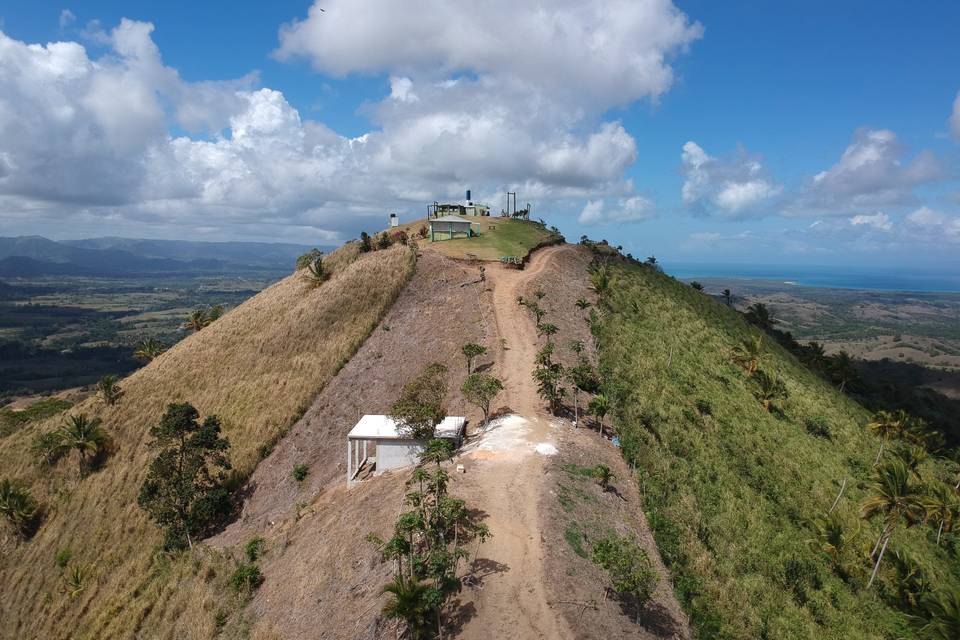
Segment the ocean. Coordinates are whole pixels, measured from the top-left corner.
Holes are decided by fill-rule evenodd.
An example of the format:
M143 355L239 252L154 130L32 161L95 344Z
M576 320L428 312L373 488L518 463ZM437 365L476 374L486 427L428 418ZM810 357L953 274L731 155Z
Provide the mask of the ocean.
M943 270L923 269L894 269L869 267L754 265L679 263L663 263L664 272L683 280L698 279L738 279L761 280L790 285L832 288L884 291L951 292L960 292L960 269L955 268Z

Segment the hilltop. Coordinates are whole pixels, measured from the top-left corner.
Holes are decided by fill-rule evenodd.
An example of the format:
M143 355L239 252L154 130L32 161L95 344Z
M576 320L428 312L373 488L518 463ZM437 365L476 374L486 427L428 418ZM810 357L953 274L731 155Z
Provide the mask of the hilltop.
M914 633L903 598L918 597L903 572L940 588L960 583L954 531L936 545L930 525L896 528L877 585L868 591L870 542L880 533L878 523L858 518L880 442L864 428L871 415L771 338L762 339L761 368L786 391L764 405L751 378L733 357L740 345L761 334L736 311L648 265L638 265L606 245L571 246L541 224L488 218L478 238L430 243L348 243L323 259L326 281L317 285L302 269L255 296L119 382L125 394L113 407L91 397L69 411L101 418L114 443L103 467L80 479L73 465L43 468L30 448L34 437L62 421L61 415L28 423L0 441L0 469L25 482L47 511L33 538L6 541L0 565L0 637L396 638L399 623L381 614L394 563L384 560L372 540L388 540L408 498L410 470L392 471L346 486L345 437L360 415L387 413L405 385L432 362L446 366L446 412L468 418L467 445L443 466L451 477L451 493L488 526L492 536L471 546L459 589L444 609L444 637L587 638L868 638L909 637ZM169 402L190 401L204 415L218 415L227 438L238 513L200 545L174 554L160 552L161 534L136 504L150 454L147 434ZM638 602L617 589L598 554L610 540L649 561L648 601ZM468 374L460 348L469 341L486 347L475 367L503 381L489 429L460 389ZM565 371L584 363L600 372L599 387L573 395L572 386L554 413L532 373L545 359ZM253 543L262 583L242 596L230 584ZM917 463L915 474L929 484L950 477L944 461L932 456ZM825 516L840 491L834 518L842 542L825 537ZM523 270L498 264L502 254L528 259ZM73 567L81 569L81 589L65 587ZM606 411L586 407L591 397L608 400ZM66 569L56 564L68 549Z

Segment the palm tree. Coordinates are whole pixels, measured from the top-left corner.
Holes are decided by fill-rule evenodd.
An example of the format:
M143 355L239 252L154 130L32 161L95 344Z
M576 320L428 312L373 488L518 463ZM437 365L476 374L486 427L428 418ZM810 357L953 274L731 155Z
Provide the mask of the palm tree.
M596 267L591 273L589 278L591 291L592 290L599 295L601 295L606 292L610 284L610 274L609 269L604 265Z
M86 469L88 455L96 456L108 442L106 432L101 428L99 419L90 419L84 414L78 414L67 417L63 424L57 432L58 440L58 449L62 452L67 452L75 449L79 455L79 472L81 476Z
M432 604L435 589L426 582L413 577L405 579L398 576L383 588L383 592L392 596L381 612L388 618L400 619L404 620L414 640L428 638L433 631L429 619L434 608Z
M592 471L593 474L597 481L604 491L608 489L611 481L616 477L607 464L597 464Z
M225 310L223 304L218 304L211 306L207 314L206 322L204 326L208 326L218 319L223 316Z
M39 516L39 507L27 488L18 482L3 478L0 482L0 512L13 526L18 535L25 538L29 536Z
M579 298L574 304L581 310L585 310L593 305L589 301L583 298Z
M745 369L749 378L753 376L758 369L764 356L764 347L762 334L757 334L751 338L745 340L734 349L733 356L734 361Z
M766 411L770 411L774 401L781 399L785 399L788 395L788 391L784 383L778 378L773 377L759 368L754 375L754 379L756 386L754 393L755 397L759 400Z
M184 328L197 332L208 326L209 322L206 309L200 308L196 308L190 315L184 325Z
M746 319L751 323L755 325L764 331L771 331L776 321L766 305L758 302L749 306L746 312Z
M97 391L98 395L105 404L112 406L119 400L123 393L121 388L118 383L118 376L109 374L102 377L97 384Z
M937 483L922 500L927 520L938 524L936 544L940 545L941 535L945 528L949 531L953 529L960 515L960 499L947 485Z
M894 529L901 524L909 527L923 520L925 514L921 501L923 496L910 481L910 472L900 460L892 460L876 468L876 474L871 486L871 494L861 504L861 518L869 519L876 515L882 516L882 530L872 551L871 557L879 551L867 588L871 587Z
M902 424L897 414L892 413L888 411L878 411L874 415L872 420L867 424L867 428L875 435L881 439L881 444L875 459L874 466L880 463L879 462L886 443L893 438L898 436L902 429Z
M548 341L558 332L558 328L556 325L549 323L544 323L539 326L538 334L546 336Z
M602 394L598 394L588 403L588 409L596 418L598 426L598 432L602 434L603 430L603 420L605 416L609 411L609 403L606 397Z
M918 480L921 478L920 468L925 461L929 458L927 451L923 448L914 444L904 444L896 449L895 455L907 468L910 473Z
M151 361L165 351L164 345L158 340L152 336L144 339L140 342L134 353L134 358Z
M947 587L938 591L927 593L921 601L923 616L914 616L915 624L918 628L920 637L926 640L954 640L960 637L960 591Z

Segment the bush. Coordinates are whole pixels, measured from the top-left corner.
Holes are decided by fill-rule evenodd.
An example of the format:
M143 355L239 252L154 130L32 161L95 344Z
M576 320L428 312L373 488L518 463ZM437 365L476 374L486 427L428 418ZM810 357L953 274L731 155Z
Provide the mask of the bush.
M251 563L255 562L263 553L265 546L265 542L264 538L258 536L251 539L247 542L244 548L245 555Z
M377 243L377 249L381 250L389 248L392 244L391 237L387 233L383 233L378 236Z
M61 569L65 569L69 562L72 556L72 551L68 548L63 548L56 553L55 558L55 565Z
M0 514L8 520L20 537L27 538L35 531L41 515L40 507L27 488L21 482L4 479L0 481Z
M813 436L829 439L831 435L828 422L825 417L820 416L807 419L805 422L805 429Z
M291 474L292 478L297 482L301 482L308 476L309 472L307 465L303 464L298 464L293 467Z
M322 257L323 253L318 249L314 248L298 257L296 261L296 269L298 270L303 269L309 266L317 259Z
M365 231L360 233L360 252L365 253L371 251L372 247L371 239L369 235Z
M257 565L252 563L239 563L230 579L231 587L238 593L246 592L248 593L262 584L263 580L262 573Z
M614 590L633 599L637 610L637 622L639 623L640 612L651 597L656 583L656 575L646 552L638 546L634 539L611 535L595 542L593 546L593 559L595 563L606 569L611 578Z

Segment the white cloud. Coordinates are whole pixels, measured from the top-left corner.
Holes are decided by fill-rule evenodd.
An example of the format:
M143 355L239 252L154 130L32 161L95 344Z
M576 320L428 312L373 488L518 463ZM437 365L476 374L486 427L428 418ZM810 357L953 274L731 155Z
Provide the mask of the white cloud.
M655 206L652 200L642 196L634 196L627 198L620 199L613 207L609 207L602 199L588 201L578 217L578 222L583 225L595 225L617 223L630 223L649 219L655 216Z
M960 139L960 92L959 90L954 101L952 114L949 120L952 133L956 138Z
M727 158L713 158L695 142L689 141L684 144L681 156L681 171L684 178L681 194L683 202L697 210L708 213L717 210L724 216L735 216L758 212L759 208L781 193L782 187L774 183L767 175L758 158L751 156L741 149Z
M912 232L917 235L934 242L943 241L960 242L960 216L950 216L926 207L921 207L907 215L906 219Z
M58 22L61 29L63 29L71 24L75 21L76 17L74 13L68 9L63 9L60 14Z
M910 158L891 130L862 128L857 131L838 162L828 169L817 173L790 205L789 212L802 215L814 212L833 214L845 214L851 210L910 204L916 200L914 193L916 187L942 179L946 173L931 151L923 151Z
M850 224L854 226L867 226L877 230L889 232L893 229L893 224L889 216L881 211L871 215L862 214L854 216L850 219Z
M505 3L501 15L512 15L513 33L524 31L523 56L497 16L423 1L410 5L332 0L282 31L278 57L308 56L316 68L329 73L382 73L390 77L390 94L367 108L374 125L369 133L352 138L339 135L320 122L302 118L280 92L258 88L255 74L232 81L187 82L163 62L149 24L126 20L107 33L96 20L88 23L80 36L110 49L97 59L76 41L33 46L0 33L0 212L0 221L21 227L47 225L93 233L150 227L157 234L181 233L188 228L248 237L256 233L279 237L311 229L314 236L356 232L370 215L378 226L384 210L408 208L419 213L424 202L460 195L466 186L493 199L509 184L529 199L622 198L605 215L641 217L624 171L637 157L637 143L619 122L602 120L609 107L661 96L673 82L670 57L683 51L703 31L667 0L583 4L566 1L545 12L539 4Z

